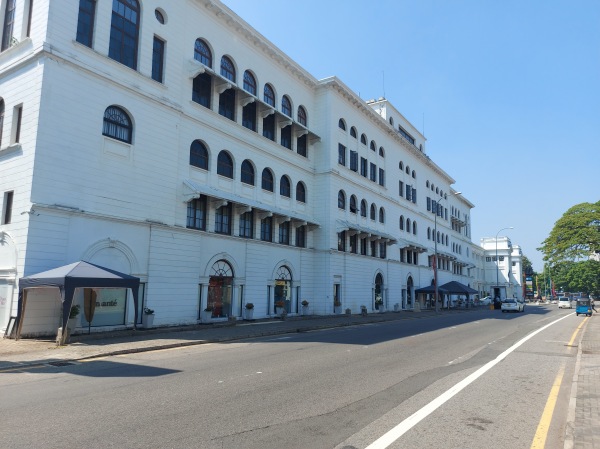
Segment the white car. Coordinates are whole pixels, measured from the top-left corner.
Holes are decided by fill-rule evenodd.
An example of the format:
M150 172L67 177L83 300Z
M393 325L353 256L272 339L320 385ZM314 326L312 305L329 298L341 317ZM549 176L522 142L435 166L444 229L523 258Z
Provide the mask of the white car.
M567 308L571 309L572 308L572 304L570 298L566 297L560 297L558 300L558 308Z
M493 303L493 300L491 296L487 296L485 297L480 299L479 302L480 305L489 305Z
M512 311L517 312L523 312L525 307L524 303L513 298L509 298L509 299L504 300L501 305L501 309L503 313Z

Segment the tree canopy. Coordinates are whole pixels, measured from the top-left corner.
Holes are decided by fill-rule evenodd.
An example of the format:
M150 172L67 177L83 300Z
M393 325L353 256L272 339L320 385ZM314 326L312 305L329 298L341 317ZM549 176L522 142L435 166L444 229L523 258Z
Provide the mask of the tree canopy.
M549 236L542 242L542 246L538 248L544 255L544 259L554 265L561 262L587 259L594 251L600 251L600 201L595 203L581 203L570 208L555 224Z

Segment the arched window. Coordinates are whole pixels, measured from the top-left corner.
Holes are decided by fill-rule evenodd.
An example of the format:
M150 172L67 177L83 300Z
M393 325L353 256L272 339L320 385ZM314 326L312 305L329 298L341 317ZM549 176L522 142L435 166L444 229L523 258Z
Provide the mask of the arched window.
M344 192L341 189L338 193L338 208L344 210L345 210L346 204L346 200Z
M212 53L207 43L203 39L198 38L195 42L194 53L194 59L200 62L206 66L212 69Z
M357 197L356 199L355 195L351 195L350 200L349 209L351 213L357 213Z
M376 207L374 203L372 203L370 209L370 218L371 220L375 220L376 218Z
M301 182L298 182L296 188L296 200L303 203L306 203L306 189L305 185Z
M370 144L370 148L372 151L376 151L376 145L374 141L371 141Z
M343 130L346 131L346 125L344 120L340 118L338 122L338 127Z
M427 232L427 239L430 240L431 240L431 229L432 228L428 227Z
M306 127L307 125L307 114L305 109L301 106L298 107L297 118L298 122L302 125Z
M288 177L286 176L282 176L280 180L280 195L289 198L291 197L291 190L290 181Z
M261 185L262 189L268 191L273 192L274 190L274 184L273 175L269 168L265 168L262 173L262 178Z
M249 160L244 160L241 166L241 182L250 185L255 186L255 172L254 168L252 164Z
M410 233L411 231L411 221L408 217L406 220L406 231Z
M399 169L402 170L404 169L404 165L402 161L400 162L399 163Z
M234 273L232 268L226 260L218 260L211 269L208 289L206 309L212 310L212 317L224 317L240 315L242 310L236 310L236 303L233 297L234 287L233 289L234 277ZM200 310L204 310L203 306Z
M399 228L400 230L404 230L404 219L403 215L401 215L399 221Z
M357 131L355 127L353 127L355 126L351 127L350 132L351 137L356 138L357 138Z
M416 221L413 221L413 227L412 232L415 236L417 233L417 225Z
M363 133L361 136L361 143L365 145L367 145L367 136Z
M159 9L155 9L155 17L160 24L164 25L165 23L165 17L163 13Z
M367 216L367 204L366 200L363 199L361 202L360 210L360 214L361 216L366 218Z
M209 162L208 151L205 145L199 140L194 140L190 147L190 165L203 169L208 170L209 167L208 160Z
M257 85L256 80L253 74L247 70L244 73L243 86L244 90L245 90L253 95L256 95L257 91Z
M410 174L410 168L407 164L406 169L406 174Z
M289 117L293 116L292 115L292 109L291 102L288 96L284 95L282 99L281 109L282 113Z
M384 222L385 224L385 211L383 207L382 206L379 210L379 222L383 224Z
M415 179L416 179L416 173L413 169L412 174L412 178Z
M217 174L233 179L233 172L234 174L233 165L233 161L231 157L227 151L224 150L219 153L218 157Z
M137 0L113 0L111 25L109 45L109 57L133 69L137 69L137 61L139 30L139 20L140 8Z
M130 118L124 110L117 106L109 106L105 111L103 125L103 135L128 143L132 143L132 123Z
M221 57L220 74L226 78L233 82L237 81L236 80L236 73L234 65L231 59L226 56Z
M393 117L391 117L389 118L389 122L393 127L394 125L394 121Z
M274 107L275 105L275 94L274 90L271 86L270 84L265 84L264 91L264 102Z
M385 151L383 147L379 147L379 156L384 157L385 157Z

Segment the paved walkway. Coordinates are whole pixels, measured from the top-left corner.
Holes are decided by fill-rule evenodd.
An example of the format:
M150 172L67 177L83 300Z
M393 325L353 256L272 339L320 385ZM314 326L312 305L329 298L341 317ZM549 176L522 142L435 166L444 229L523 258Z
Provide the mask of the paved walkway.
M74 335L69 345L57 347L54 340L26 339L18 340L0 339L0 372L38 365L62 363L120 354L257 337L286 333L398 320L435 318L434 311L371 313L366 316L354 315L291 317L285 320L273 319L238 322L234 325L224 323L144 330ZM564 449L600 449L600 313L587 321L581 333L568 413ZM467 313L473 309L458 309L441 313Z

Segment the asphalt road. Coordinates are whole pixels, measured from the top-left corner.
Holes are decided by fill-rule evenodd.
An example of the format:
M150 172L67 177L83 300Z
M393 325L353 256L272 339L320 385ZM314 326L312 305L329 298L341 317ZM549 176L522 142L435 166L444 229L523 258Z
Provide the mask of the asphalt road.
M559 310L554 307L528 306L524 314L477 312L278 336L269 338L188 347L113 357L62 367L43 366L19 372L5 372L0 377L0 408L3 418L0 440L1 448L261 448L408 448L530 448L559 372L564 376L546 436L546 449L561 448L576 348L568 345L581 319L567 309ZM472 376L503 353L503 359L444 402L442 395ZM382 435L399 426L403 429L400 438L381 443ZM510 352L504 353L524 338L563 317ZM424 409L428 412L420 419L405 420Z

